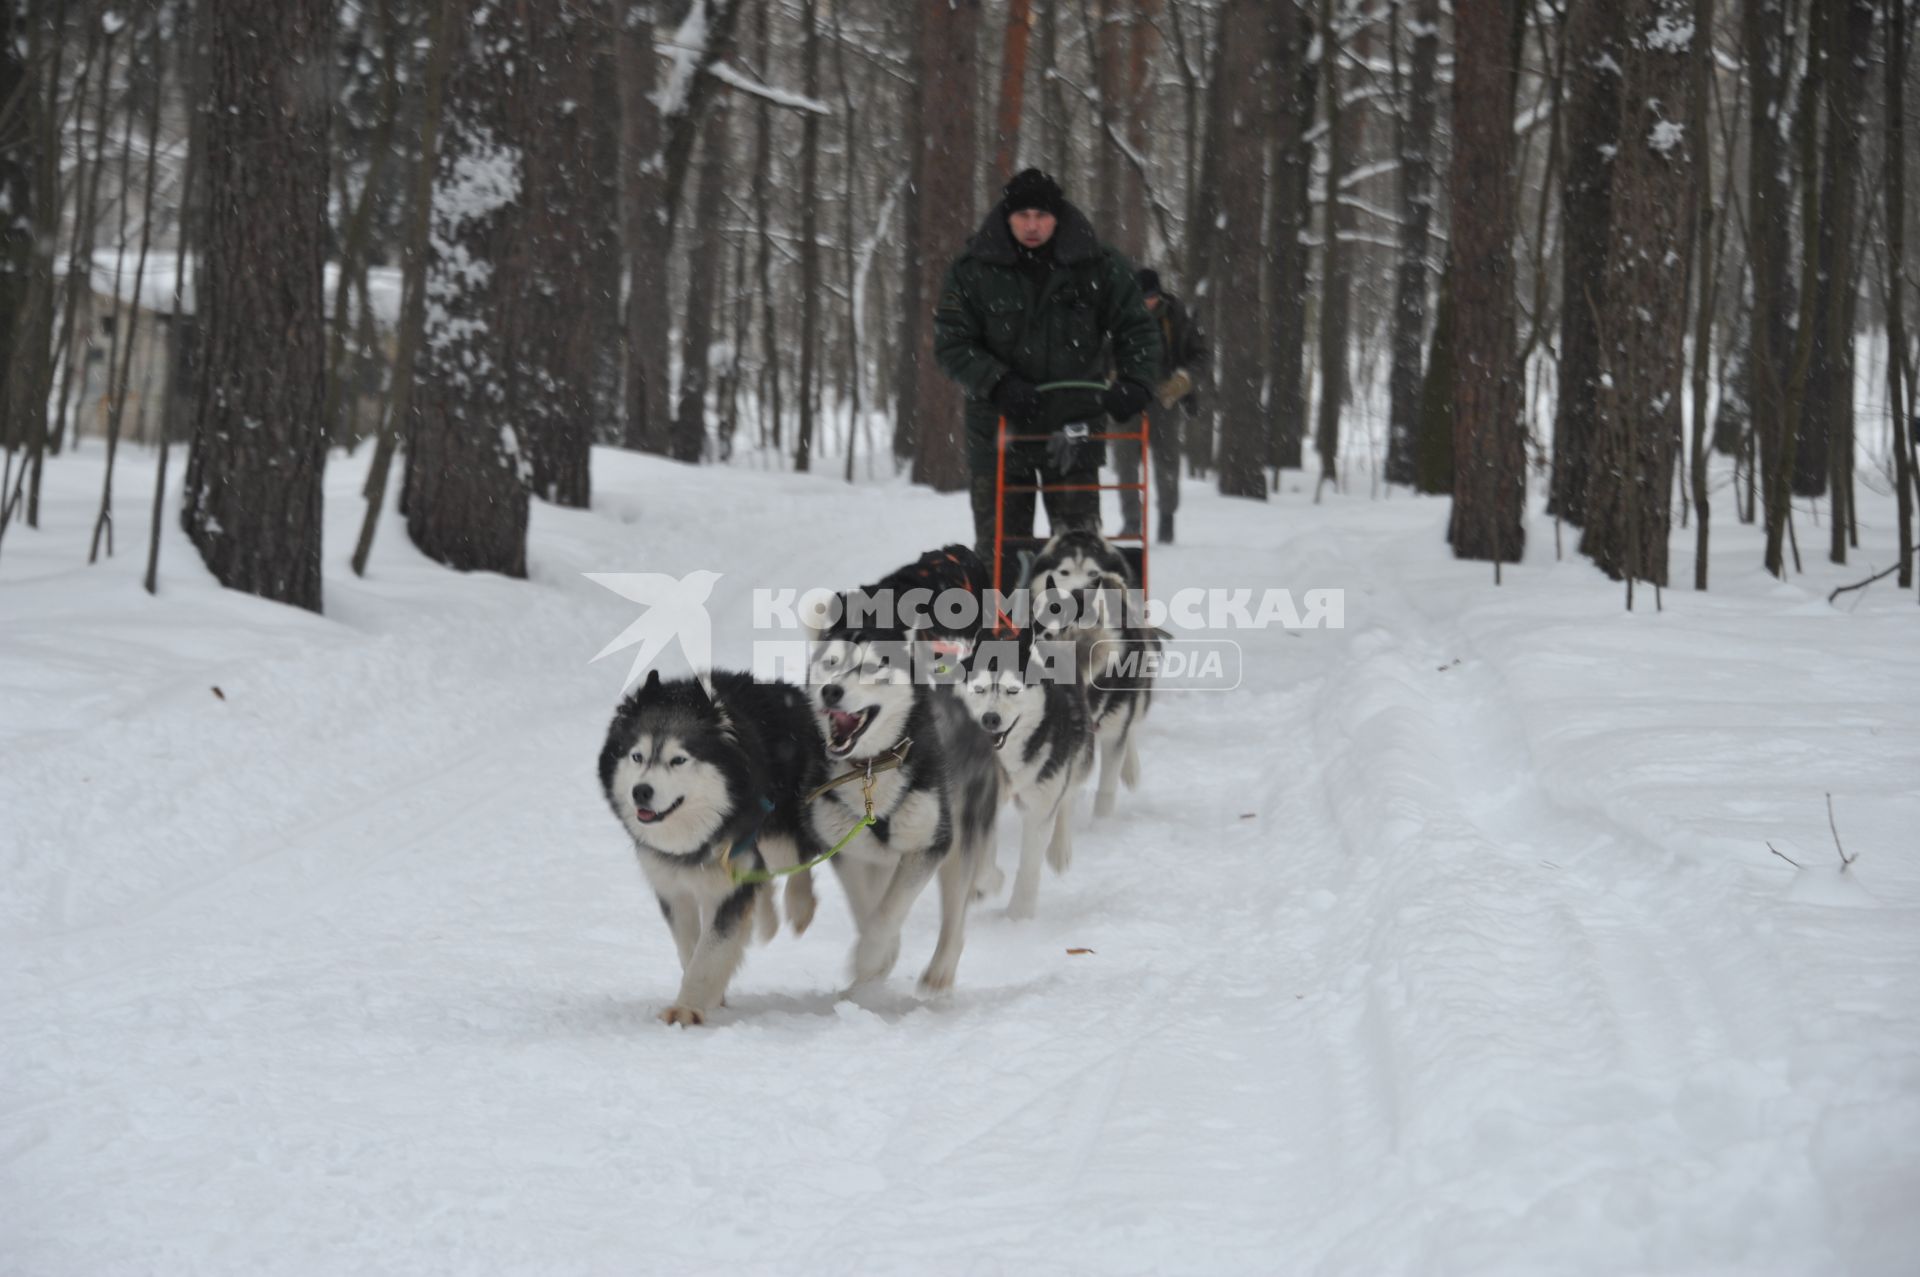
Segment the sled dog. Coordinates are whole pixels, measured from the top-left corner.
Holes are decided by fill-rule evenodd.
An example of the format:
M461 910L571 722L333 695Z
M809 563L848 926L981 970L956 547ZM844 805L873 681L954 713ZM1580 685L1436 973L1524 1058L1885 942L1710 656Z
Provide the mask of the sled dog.
M677 996L659 1017L670 1024L698 1025L721 1003L753 931L766 940L779 928L769 883L738 884L733 873L794 866L816 852L813 831L803 812L803 798L827 775L806 690L788 685L757 682L746 674L714 672L712 698L692 679L662 680L655 670L616 710L599 761L600 782L616 815L634 842L639 862L676 943L683 975ZM789 885L788 904L797 932L813 917L809 887Z
M1072 809L1074 792L1092 770L1095 744L1086 698L1077 680L1077 648L1072 642L1035 640L1031 629L1012 639L986 637L967 660L963 702L991 740L1001 776L1002 792L1022 813L1021 849L1008 914L1016 918L1032 918L1036 908L1042 854L1056 873L1065 873L1072 859ZM990 853L980 865L977 887L981 896L995 895L1005 879Z

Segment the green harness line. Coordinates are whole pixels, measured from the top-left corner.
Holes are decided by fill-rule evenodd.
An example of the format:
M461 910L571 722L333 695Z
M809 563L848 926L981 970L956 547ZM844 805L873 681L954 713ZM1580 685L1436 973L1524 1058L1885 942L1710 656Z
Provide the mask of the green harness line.
M876 823L873 794L878 773L902 767L912 742L907 738L887 754L884 761L869 760L865 767L851 770L818 786L805 797L802 805L808 805L832 789L857 780L863 783L864 815L833 847L813 858L789 868L736 871L729 862L735 851L756 843L758 831L723 852L719 863L735 886L765 883L810 870L834 857L860 833Z

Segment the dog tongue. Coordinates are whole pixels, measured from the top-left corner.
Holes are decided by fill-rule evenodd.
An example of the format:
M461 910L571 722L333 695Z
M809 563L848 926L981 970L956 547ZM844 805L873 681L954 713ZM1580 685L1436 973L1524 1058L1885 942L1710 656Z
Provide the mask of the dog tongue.
M637 818L644 822L649 822L655 819L657 815L655 809L645 808L636 808L636 814Z
M829 713L836 736L843 737L851 733L860 724L860 715L848 712L835 710Z

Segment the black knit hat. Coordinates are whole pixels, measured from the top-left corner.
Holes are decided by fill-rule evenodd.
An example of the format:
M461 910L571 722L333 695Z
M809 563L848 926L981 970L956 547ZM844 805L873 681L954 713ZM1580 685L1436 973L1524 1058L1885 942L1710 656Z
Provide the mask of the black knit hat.
M1003 188L1002 212L1009 214L1023 210L1036 209L1058 216L1062 213L1065 201L1061 188L1051 176L1036 168L1028 168L1016 174Z
M1136 280L1144 296L1151 297L1161 293L1161 282L1157 271L1151 268L1142 268L1136 272Z

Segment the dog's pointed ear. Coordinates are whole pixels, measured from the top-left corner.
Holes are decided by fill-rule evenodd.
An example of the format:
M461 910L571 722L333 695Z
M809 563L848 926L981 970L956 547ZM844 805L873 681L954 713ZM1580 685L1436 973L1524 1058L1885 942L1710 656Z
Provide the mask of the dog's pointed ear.
M661 684L661 677L658 669L650 669L642 689L649 692L657 691Z

